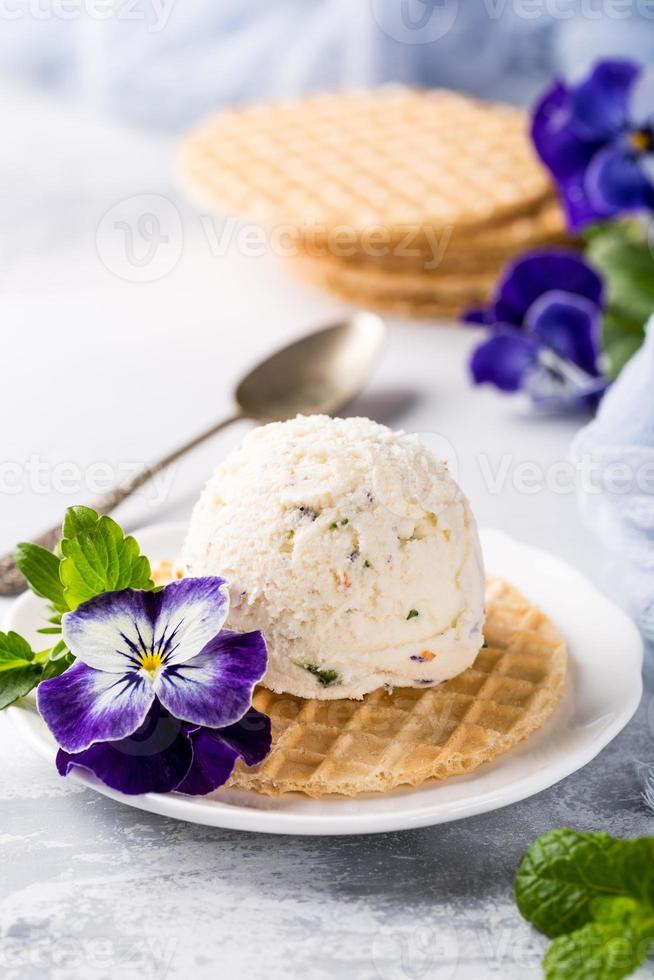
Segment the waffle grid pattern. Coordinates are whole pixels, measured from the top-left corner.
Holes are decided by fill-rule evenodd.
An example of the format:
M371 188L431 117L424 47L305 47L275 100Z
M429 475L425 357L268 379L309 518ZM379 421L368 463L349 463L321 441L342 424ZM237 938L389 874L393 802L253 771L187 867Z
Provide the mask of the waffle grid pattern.
M189 188L210 205L256 221L290 223L301 231L309 223L312 239L321 229L325 235L342 222L362 233L375 223L403 235L408 226L438 228L475 229L536 205L550 193L549 181L528 140L525 113L510 107L476 101L465 96L442 90L423 91L390 86L375 90L328 93L297 101L249 107L214 116L189 135L183 148L182 171Z
M554 709L564 690L567 657L563 640L545 615L505 582L490 579L487 588L486 647L481 650L472 668L434 689L409 688L373 692L360 701L344 700L329 701L307 700L258 688L253 704L273 718L274 750L263 763L250 769L239 764L230 785L272 795L295 790L316 797L332 793L345 795L387 790L400 785L418 785L426 780L464 774L504 753L544 723Z
M423 272L371 271L358 266L341 263L337 266L336 261L323 261L304 257L297 260L305 278L325 285L332 289L339 290L351 296L364 296L368 294L379 297L381 301L388 299L422 300L452 305L459 303L463 306L472 301L481 301L487 297L497 279L499 268L488 272L447 272L438 269L433 273Z
M380 248L371 233L367 250L355 251L347 238L334 235L329 246L320 243L302 246L299 253L315 260L321 260L335 268L356 268L377 275L383 271L398 275L411 274L425 277L468 270L494 272L517 252L533 248L569 243L565 228L565 220L560 206L556 200L548 200L535 211L487 227L475 234L458 234L456 230L431 234L428 241L409 235L392 249Z

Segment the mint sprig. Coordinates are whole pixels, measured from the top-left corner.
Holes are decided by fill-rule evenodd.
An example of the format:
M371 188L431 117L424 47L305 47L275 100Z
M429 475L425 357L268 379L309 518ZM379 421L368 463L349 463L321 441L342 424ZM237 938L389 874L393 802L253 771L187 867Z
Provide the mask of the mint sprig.
M639 222L626 220L596 226L587 232L586 258L598 271L604 280L606 308L602 326L602 345L607 361L608 376L615 379L624 365L643 342L645 324L654 311L654 242L649 243L646 231Z
M57 638L51 648L35 653L28 642L16 633L0 633L0 710L26 695L42 681L61 674L74 662L74 658L61 637L61 616L96 595L125 588L154 589L149 561L142 555L135 539L125 535L119 525L109 517L101 517L91 508L78 506L67 509L62 530L62 539L53 553L33 543L22 543L17 546L15 560L33 592L48 602L47 624L38 632Z
M47 599L58 612L66 611L68 607L64 598L63 586L59 576L60 559L52 552L36 544L24 542L17 545L14 555L16 564L28 582L32 591L38 596Z
M26 695L39 682L42 672L42 666L37 656L32 650L28 642L17 633L11 631L7 633L0 633L0 710Z
M533 843L522 860L515 879L515 898L521 914L539 930L554 940L544 958L546 980L618 980L629 975L646 957L654 942L654 838L648 837L631 840L619 840L601 832L581 833L565 828L548 832Z
M62 557L58 573L63 586L63 593L68 609L73 610L82 602L102 593L128 588L149 589L154 588L148 559L140 553L139 545L133 537L126 536L118 524L107 516L100 517L95 511L86 507L72 507L67 511L63 526L63 534L60 546Z
M552 942L545 956L543 963L546 980L582 980L587 977L600 978L604 980L620 980L636 970L645 961L654 942L654 909L628 898L618 897L601 899L595 903L594 920L572 933L559 937Z

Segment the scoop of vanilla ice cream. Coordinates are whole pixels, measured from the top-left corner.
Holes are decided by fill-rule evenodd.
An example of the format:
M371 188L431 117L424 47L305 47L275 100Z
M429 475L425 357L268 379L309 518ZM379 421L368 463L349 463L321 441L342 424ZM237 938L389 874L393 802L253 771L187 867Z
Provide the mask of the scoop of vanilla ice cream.
M482 644L484 576L476 527L468 503L446 468L416 437L398 433L364 418L334 419L324 416L301 417L253 429L239 449L227 457L208 482L194 511L181 558L187 575L223 575L230 583L231 606L227 625L237 631L262 630L268 646L269 664L263 683L274 691L315 698L357 698L384 685L421 687L436 684L468 668Z

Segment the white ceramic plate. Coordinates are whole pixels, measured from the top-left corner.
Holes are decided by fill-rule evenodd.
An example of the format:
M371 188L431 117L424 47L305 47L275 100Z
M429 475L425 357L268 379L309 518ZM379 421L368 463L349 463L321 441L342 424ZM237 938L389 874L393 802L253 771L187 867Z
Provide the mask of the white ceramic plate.
M527 547L494 530L482 531L482 543L487 570L512 582L552 618L568 641L570 657L569 686L564 700L545 727L511 752L467 776L384 794L371 794L351 799L333 797L315 801L293 793L275 799L248 792L220 790L208 797L150 794L133 798L111 790L80 769L72 775L100 793L137 808L191 822L246 831L307 835L368 833L399 830L441 823L493 810L534 795L584 766L626 725L636 709L641 696L642 643L632 621L569 565L539 550ZM8 716L37 749L53 763L56 745L31 703L9 709ZM138 542L153 561L172 557L179 551L183 529L180 525L159 525L137 533ZM3 624L37 642L36 629L42 624L43 603L29 593L18 599Z

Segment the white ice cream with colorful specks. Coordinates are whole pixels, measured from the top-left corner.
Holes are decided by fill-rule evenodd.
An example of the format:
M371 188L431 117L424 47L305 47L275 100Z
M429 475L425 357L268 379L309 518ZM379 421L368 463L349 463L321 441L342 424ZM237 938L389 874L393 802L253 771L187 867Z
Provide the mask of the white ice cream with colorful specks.
M261 629L267 642L270 662L263 683L273 690L310 698L358 698L382 686L432 686L470 667L482 643L484 577L476 526L467 501L443 464L416 437L396 432L364 418L335 419L314 415L256 428L247 436L241 448L228 456L211 477L194 511L182 554L186 575L223 575L230 583L231 606L227 625L239 631Z

